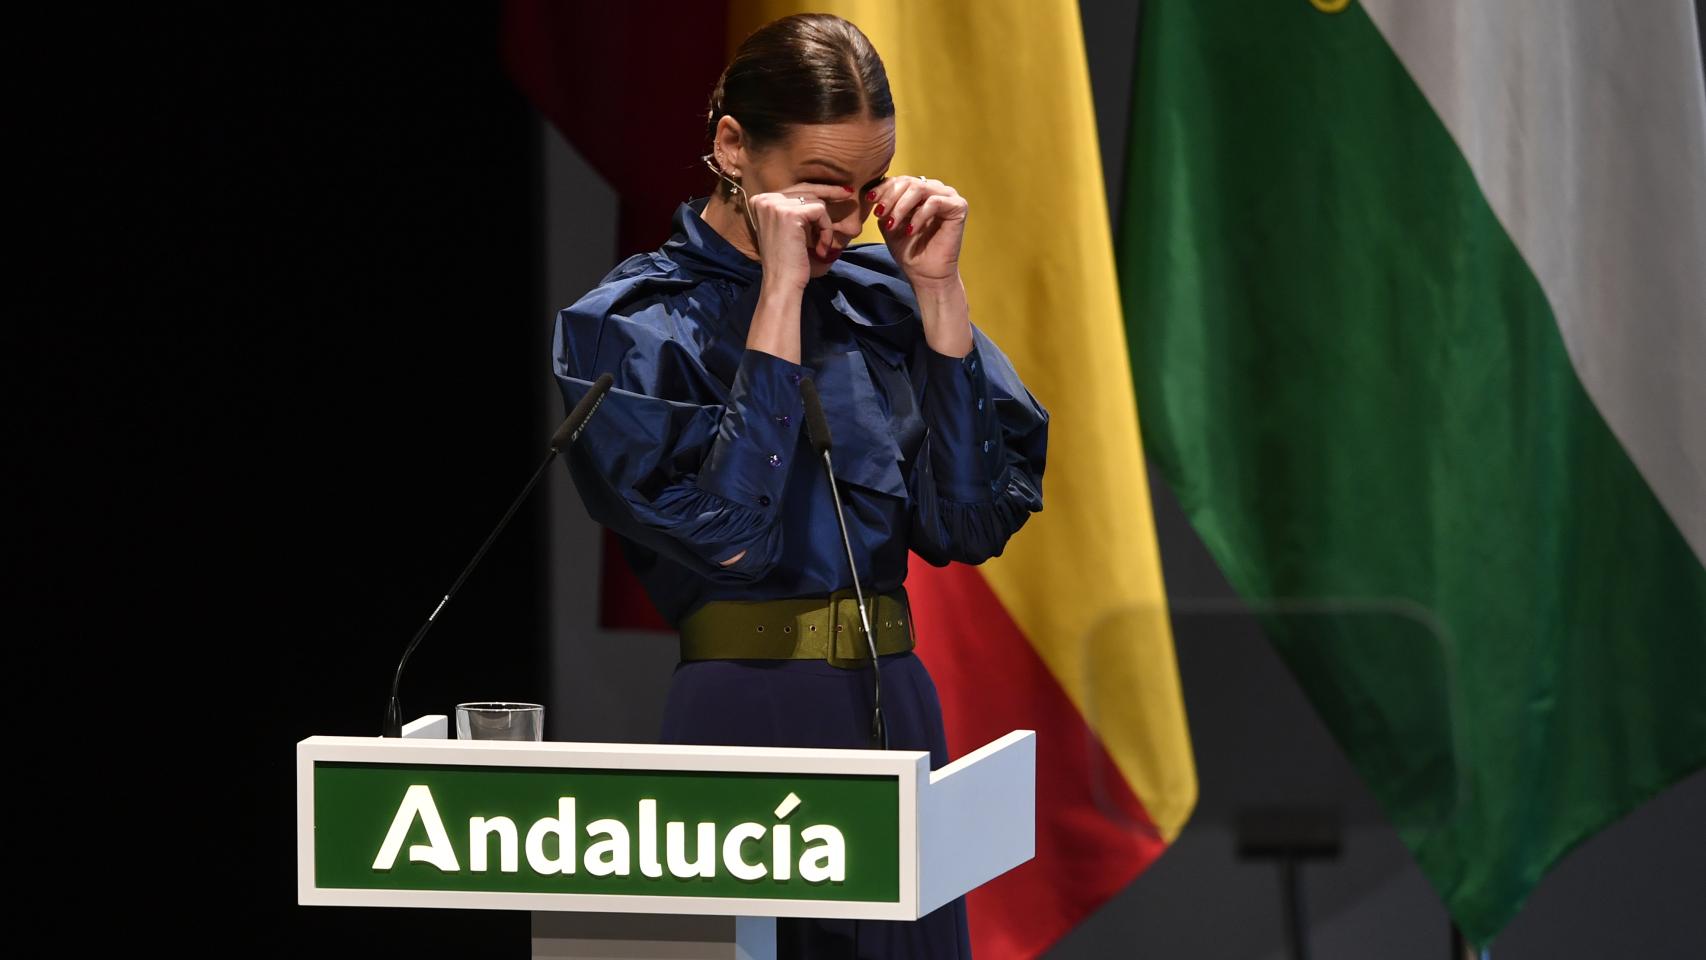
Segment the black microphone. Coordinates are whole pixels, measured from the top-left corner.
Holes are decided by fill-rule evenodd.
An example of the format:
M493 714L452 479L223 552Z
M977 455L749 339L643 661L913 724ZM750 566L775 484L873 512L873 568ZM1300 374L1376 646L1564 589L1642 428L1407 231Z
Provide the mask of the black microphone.
M832 444L830 431L814 380L803 377L799 386L806 413L805 426L811 447L822 457L831 488L832 498L842 538L849 562L862 624L871 655L874 687L871 738L884 749L889 749L888 732L882 716L880 665L853 553L835 480L830 452ZM830 643L834 642L833 632Z
M613 384L613 375L605 372L593 383L552 436L548 453L494 528L406 647L393 679L390 698L384 717L382 737L398 738L402 737L402 713L399 696L401 675L410 657L435 622L437 617L479 563L539 480L550 463L565 447L576 439Z

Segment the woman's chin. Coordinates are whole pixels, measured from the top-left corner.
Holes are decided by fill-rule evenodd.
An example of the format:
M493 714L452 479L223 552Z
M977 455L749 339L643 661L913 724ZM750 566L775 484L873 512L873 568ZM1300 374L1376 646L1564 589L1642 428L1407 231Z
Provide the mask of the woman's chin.
M813 276L820 276L828 271L828 270L839 257L841 250L833 247L828 258L819 258L814 247L808 251L808 259L810 263Z

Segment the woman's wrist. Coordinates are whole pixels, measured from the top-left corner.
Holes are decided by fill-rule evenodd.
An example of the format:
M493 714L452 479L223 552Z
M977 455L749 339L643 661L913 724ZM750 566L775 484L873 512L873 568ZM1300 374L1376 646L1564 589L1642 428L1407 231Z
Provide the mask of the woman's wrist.
M750 326L746 347L757 349L797 364L801 363L801 346L800 329L803 292L788 286L774 287L766 285L761 288Z
M945 356L962 357L968 354L974 346L969 317L969 304L963 282L957 272L946 279L912 283L918 304L927 342L931 349Z

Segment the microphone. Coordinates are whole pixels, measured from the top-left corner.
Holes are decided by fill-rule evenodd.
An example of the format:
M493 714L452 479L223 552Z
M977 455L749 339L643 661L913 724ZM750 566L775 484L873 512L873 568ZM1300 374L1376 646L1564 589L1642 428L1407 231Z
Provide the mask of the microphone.
M811 447L823 458L842 539L846 550L864 632L870 650L873 674L873 711L871 733L872 741L883 749L889 749L888 732L882 716L880 665L874 639L836 484L830 452L832 444L830 430L815 383L811 378L803 378L799 384L806 415L805 426Z
M550 463L562 450L579 437L585 425L601 403L613 384L613 376L607 372L600 376L578 402L552 436L548 453L480 547L406 647L394 676L389 702L384 716L382 737L400 738L402 734L402 712L399 697L401 675L408 660L435 622L438 616L482 559L537 483Z

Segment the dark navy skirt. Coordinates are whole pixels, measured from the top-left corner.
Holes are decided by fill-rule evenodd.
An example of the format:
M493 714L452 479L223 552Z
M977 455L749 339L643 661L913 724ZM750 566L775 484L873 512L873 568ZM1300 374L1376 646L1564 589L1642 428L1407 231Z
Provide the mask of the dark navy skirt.
M662 743L830 748L868 748L872 701L871 669L843 669L819 660L768 660L726 659L679 662L672 675L660 739ZM970 960L971 954L964 897L959 897L916 921L777 918L778 960L846 958ZM922 661L910 652L881 655L882 696L890 749L928 750L933 770L949 761L937 689Z

